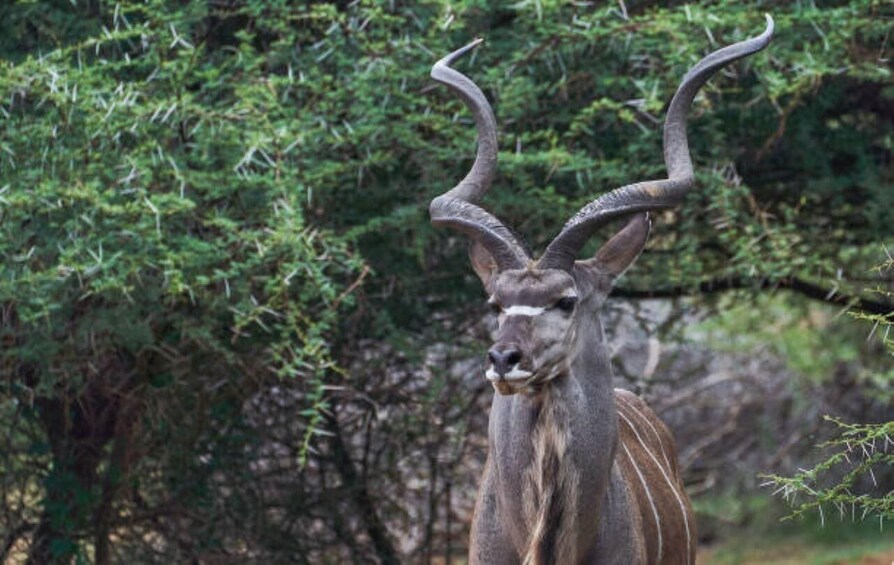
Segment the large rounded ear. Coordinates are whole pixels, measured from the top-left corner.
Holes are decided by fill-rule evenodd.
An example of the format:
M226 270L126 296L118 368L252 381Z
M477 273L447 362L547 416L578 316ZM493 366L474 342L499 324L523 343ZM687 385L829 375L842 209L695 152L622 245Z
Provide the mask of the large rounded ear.
M492 291L491 286L498 271L498 267L496 262L490 252L481 244L475 240L470 247L469 254L473 268L483 284L487 293L491 295Z
M648 239L651 223L648 213L640 213L633 216L623 228L606 242L591 259L576 262L575 266L579 271L595 275L607 275L613 280L621 276L633 263L642 251Z

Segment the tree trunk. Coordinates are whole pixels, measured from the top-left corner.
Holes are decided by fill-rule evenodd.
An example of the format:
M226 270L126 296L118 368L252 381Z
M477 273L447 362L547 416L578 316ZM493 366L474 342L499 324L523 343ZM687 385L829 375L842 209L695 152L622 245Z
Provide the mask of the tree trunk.
M29 553L28 565L42 565L56 563L69 563L78 552L78 541L94 529L93 525L105 523L107 518L97 514L95 485L97 481L96 472L103 455L104 448L113 436L118 412L118 398L106 390L98 380L88 384L80 394L66 397L64 390L54 397L37 399L40 421L50 443L53 457L51 471L44 482L45 490L42 512Z

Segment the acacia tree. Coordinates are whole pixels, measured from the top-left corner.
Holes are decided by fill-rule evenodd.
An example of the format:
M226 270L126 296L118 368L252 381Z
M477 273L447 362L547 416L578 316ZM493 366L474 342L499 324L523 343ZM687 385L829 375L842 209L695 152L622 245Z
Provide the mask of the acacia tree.
M333 368L328 338L360 264L340 237L307 223L304 213L310 194L303 158L301 95L294 87L299 78L277 72L276 51L229 51L209 46L216 25L205 6L137 2L43 11L37 4L16 7L3 35L31 38L0 76L3 122L0 203L0 316L3 414L10 427L3 476L7 497L38 496L5 517L3 531L31 533L30 562L48 563L83 554L88 540L97 563L110 562L109 535L125 512L139 523L168 506L175 513L179 488L195 489L206 468L213 468L213 449L199 442L212 428L238 419L240 403L265 382L287 376L300 384L311 419L318 411L325 374ZM52 33L39 25L64 16L70 34L43 52ZM160 478L145 475L140 461L147 456L167 462Z
M767 56L746 61L713 80L693 108L690 139L701 186L681 210L661 215L651 246L616 295L633 298L715 294L729 289L786 290L882 316L891 310L889 298L860 291L892 219L889 70L884 63L887 27L879 1L849 0L814 5L617 3L389 1L332 2L61 2L8 7L1 22L0 137L0 321L7 462L3 467L5 550L28 537L34 562L80 554L107 562L114 549L122 559L199 559L209 551L268 561L279 556L396 560L402 554L431 556L439 511L414 502L450 500L456 469L471 467L467 431L478 425L482 385L434 370L423 383L412 369L432 360L429 347L478 318L477 286L456 239L428 227L427 202L462 175L473 153L474 127L462 104L429 84L428 69L439 57L480 34L487 42L464 67L493 102L500 124L500 174L487 204L540 247L582 203L631 179L661 177L660 126L664 106L684 70L716 45L735 42L761 28L763 11L772 11L779 32ZM418 545L397 543L421 522ZM444 515L449 552L452 513Z

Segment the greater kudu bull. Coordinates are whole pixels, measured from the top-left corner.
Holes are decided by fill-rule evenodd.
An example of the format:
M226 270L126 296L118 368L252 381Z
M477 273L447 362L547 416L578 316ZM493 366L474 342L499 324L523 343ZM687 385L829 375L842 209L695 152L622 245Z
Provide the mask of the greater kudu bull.
M498 339L489 350L487 376L497 391L490 415L488 460L478 496L471 534L470 562L490 565L508 563L673 563L694 563L696 546L695 523L679 473L672 434L643 401L629 392L612 389L612 374L598 312L616 279L640 255L650 231L648 212L678 205L695 181L686 136L686 114L698 90L719 68L767 47L773 33L773 20L767 15L767 28L760 36L717 50L701 60L686 74L669 105L664 128L664 155L669 179L641 182L622 187L593 200L572 217L538 260L533 259L512 231L477 204L493 181L497 159L496 120L483 92L468 78L450 66L480 43L479 39L436 62L430 75L456 93L473 112L478 134L478 152L471 171L457 186L430 202L432 224L456 229L472 238L471 261L499 315ZM631 220L590 259L578 260L577 255L594 232L609 221L627 215Z

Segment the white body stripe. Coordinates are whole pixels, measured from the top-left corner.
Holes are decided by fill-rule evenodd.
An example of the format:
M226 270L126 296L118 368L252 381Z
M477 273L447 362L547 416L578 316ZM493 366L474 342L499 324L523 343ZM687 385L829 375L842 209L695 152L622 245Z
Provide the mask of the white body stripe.
M634 433L638 441L649 456L658 468L671 490L679 505L683 517L687 540L687 557L690 557L689 552L691 545L691 536L685 506L675 486L668 476L665 470L654 455L645 444L637 430L626 416L618 409L618 415L624 420Z
M633 413L637 415L637 417L646 423L646 424L652 431L658 441L660 448L661 446L662 455L669 471L672 470L672 467L659 433L652 423L631 403L627 403L626 407L633 411Z
M637 475L646 493L655 519L657 534L657 552L656 563L660 563L662 556L663 549L660 519L656 506L644 477L638 468L635 461L626 446L622 443L621 445Z
M503 314L507 316L527 316L531 317L539 315L545 311L545 307L536 307L524 305L513 305L503 310Z

